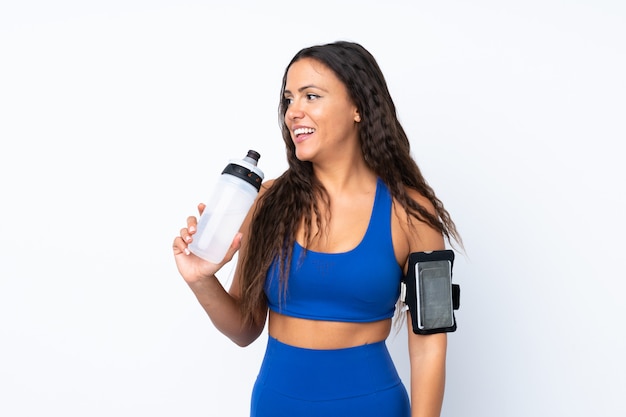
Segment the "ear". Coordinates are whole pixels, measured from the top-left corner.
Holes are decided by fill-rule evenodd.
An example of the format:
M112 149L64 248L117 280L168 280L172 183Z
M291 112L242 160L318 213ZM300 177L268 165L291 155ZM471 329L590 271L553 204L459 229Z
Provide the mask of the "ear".
M354 121L357 123L361 122L361 117L358 111L359 110L355 110Z

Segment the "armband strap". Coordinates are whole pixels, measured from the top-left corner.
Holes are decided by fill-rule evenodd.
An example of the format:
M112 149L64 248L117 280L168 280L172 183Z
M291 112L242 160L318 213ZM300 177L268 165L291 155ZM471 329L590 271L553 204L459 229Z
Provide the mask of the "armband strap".
M460 306L460 285L456 284L451 284L452 294L453 310L458 310Z

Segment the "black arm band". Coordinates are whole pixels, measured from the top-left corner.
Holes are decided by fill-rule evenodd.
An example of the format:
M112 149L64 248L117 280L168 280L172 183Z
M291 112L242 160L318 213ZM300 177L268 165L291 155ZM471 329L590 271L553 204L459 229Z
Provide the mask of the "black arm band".
M411 318L413 331L417 334L430 334L448 332L454 332L457 327L454 311L459 309L460 303L460 286L452 283L452 272L454 260L454 252L450 250L442 250L429 252L414 252L409 255L409 266L407 274L403 281L402 300L408 308Z

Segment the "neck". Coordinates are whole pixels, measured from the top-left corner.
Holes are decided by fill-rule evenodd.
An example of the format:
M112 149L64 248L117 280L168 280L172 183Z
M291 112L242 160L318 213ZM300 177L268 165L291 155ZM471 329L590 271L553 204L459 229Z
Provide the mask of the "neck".
M376 184L377 175L363 164L356 164L353 166L337 166L330 169L323 169L316 167L314 169L314 174L324 187L331 195L354 191L359 191L370 188L372 184Z

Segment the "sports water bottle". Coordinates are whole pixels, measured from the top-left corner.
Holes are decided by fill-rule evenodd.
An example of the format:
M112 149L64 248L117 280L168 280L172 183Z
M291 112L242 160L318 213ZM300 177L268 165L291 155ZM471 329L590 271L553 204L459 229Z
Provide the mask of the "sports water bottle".
M218 263L222 261L231 244L234 237L239 230L259 191L264 175L257 165L260 154L253 150L249 150L246 157L242 160L236 159L231 159L219 178L202 214L199 219L196 232L193 236L193 240L188 249L198 257L213 263Z

